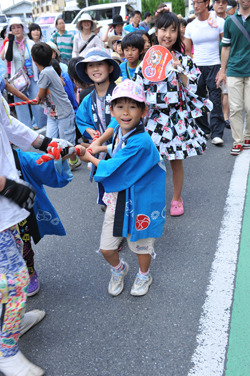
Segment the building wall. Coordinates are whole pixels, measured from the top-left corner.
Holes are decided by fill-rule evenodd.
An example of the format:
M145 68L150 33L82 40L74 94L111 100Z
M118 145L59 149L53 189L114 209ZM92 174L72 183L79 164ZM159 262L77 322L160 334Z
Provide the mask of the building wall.
M32 13L34 18L39 16L40 14L49 13L56 13L56 12L60 13L64 10L65 6L65 0L32 0Z
M16 4L4 10L4 14L5 12L6 16L12 18L10 17L18 16L26 22L28 22L28 23L32 21L32 6L31 4L23 3L25 4L20 3L18 4Z

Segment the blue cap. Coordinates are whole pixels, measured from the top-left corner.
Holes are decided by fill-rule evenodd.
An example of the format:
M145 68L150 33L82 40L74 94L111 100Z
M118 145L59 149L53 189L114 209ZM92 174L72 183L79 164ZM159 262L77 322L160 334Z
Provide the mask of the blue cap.
M77 74L81 80L87 83L94 83L89 77L86 72L86 63L91 62L108 61L114 68L113 72L110 75L110 80L115 81L121 76L121 72L119 64L107 53L105 49L102 49L92 48L83 60L77 63L75 68Z

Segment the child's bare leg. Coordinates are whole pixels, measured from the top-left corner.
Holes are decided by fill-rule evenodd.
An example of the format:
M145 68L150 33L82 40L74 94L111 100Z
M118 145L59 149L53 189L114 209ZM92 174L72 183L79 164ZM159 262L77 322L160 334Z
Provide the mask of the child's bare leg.
M181 201L181 194L184 181L184 174L183 161L181 160L172 160L171 162L170 160L173 176L172 174L173 178L174 191L172 200L175 201Z
M139 266L141 272L143 273L147 273L149 269L151 261L151 255L149 254L137 254Z
M118 250L101 250L102 253L105 259L112 267L116 267L120 262L120 260Z

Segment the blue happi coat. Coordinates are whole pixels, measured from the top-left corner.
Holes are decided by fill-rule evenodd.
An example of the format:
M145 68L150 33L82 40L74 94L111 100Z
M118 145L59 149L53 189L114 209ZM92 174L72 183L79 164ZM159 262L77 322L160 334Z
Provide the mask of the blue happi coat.
M73 178L73 176L68 165L68 161L50 161L39 165L35 162L40 158L41 154L34 152L24 152L18 149L19 150L14 150L14 153L17 168L23 176L21 176L24 180L32 185L36 192L36 196L32 212L28 219L33 219L29 221L29 225L34 242L36 243L45 235L66 235L65 230L55 209L49 199L43 185L46 185L55 188L60 188L66 186ZM19 159L16 160L16 155Z
M101 160L98 165L96 173L94 177L95 181L102 183L107 193L112 192L119 192L117 200L113 235L126 237L131 233L131 241L152 237L155 238L161 237L164 225L166 209L165 194L165 190L166 172L164 163L161 159L157 150L149 135L145 131L141 123L134 132L127 138L125 146L121 149L110 160ZM117 127L113 136L113 148L116 140L119 127Z
M77 111L75 119L78 128L82 135L86 138L92 139L86 131L87 128L91 128L99 131L102 135L106 129L110 127L115 128L117 125L117 121L111 116L110 111L110 102L111 96L113 89L116 85L113 83L111 83L108 90L106 94L105 103L105 117L106 125L102 130L100 126L100 121L99 117L97 113L95 97L96 93L95 89L84 98L81 103Z

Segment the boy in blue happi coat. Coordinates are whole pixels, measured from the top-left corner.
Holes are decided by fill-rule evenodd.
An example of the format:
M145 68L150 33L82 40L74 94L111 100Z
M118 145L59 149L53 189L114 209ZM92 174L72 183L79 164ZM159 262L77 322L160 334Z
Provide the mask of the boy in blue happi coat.
M146 295L152 282L152 277L149 270L151 258L154 254L154 242L156 238L161 236L165 220L165 167L161 160L157 150L143 126L142 119L146 114L145 95L140 86L131 80L126 80L114 89L111 100L111 114L117 121L119 125L114 132L112 145L96 147L99 152L108 151L112 158L107 160L99 160L87 152L80 158L84 161L93 163L97 168L94 180L103 184L105 191L103 199L107 207L105 214L100 243L100 248L104 257L111 266L112 276L107 290L111 295L116 296L122 292L124 285L124 278L129 268L128 264L119 259L118 247L122 237L126 237L130 249L137 254L139 265L139 270L131 290L132 295L137 296Z

